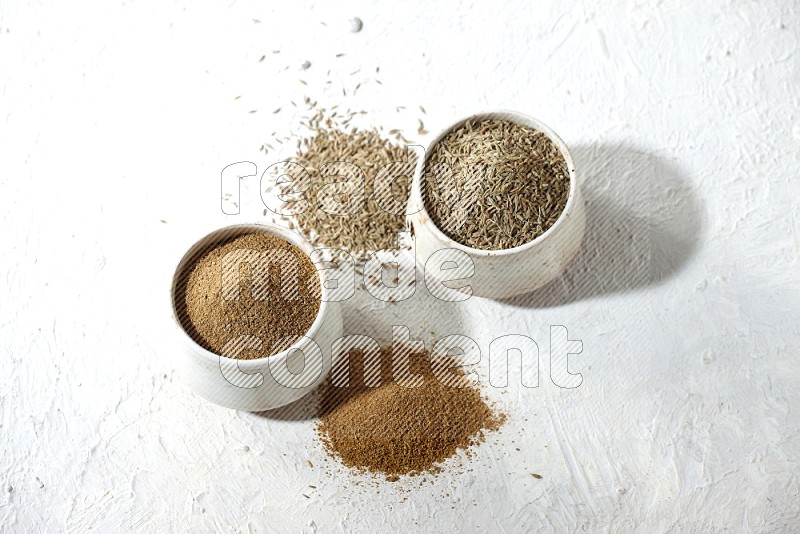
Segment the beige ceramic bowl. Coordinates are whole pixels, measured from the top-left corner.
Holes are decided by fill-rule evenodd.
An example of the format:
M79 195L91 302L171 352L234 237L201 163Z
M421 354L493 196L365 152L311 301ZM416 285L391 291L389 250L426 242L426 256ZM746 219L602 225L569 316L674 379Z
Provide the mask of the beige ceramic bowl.
M576 178L573 159L566 145L549 127L530 117L513 111L497 111L472 115L456 122L442 131L428 146L424 158L418 160L407 211L407 222L415 238L417 264L424 267L426 279L444 280L461 279L455 286L463 286L467 293L490 298L505 298L529 292L541 287L558 276L579 250L585 231L586 220L584 204ZM446 235L434 224L425 208L422 192L423 169L434 147L449 133L471 119L504 119L542 132L554 142L563 156L569 169L570 187L565 208L556 223L540 236L529 242L513 248L501 250L483 250L470 247L455 241Z
M283 239L310 255L313 250L310 244L295 233L278 227L259 224L242 224L219 229L205 236L190 247L179 263L174 272L170 295L175 334L179 337L183 348L183 374L194 391L203 397L219 405L237 410L260 411L273 409L290 403L304 396L318 386L331 371L331 346L342 334L342 319L337 302L329 301L330 290L320 281L322 301L316 318L306 335L289 349L269 357L250 360L237 360L218 355L204 348L189 335L179 320L176 296L179 281L189 262L201 251L217 242L249 232L265 232Z

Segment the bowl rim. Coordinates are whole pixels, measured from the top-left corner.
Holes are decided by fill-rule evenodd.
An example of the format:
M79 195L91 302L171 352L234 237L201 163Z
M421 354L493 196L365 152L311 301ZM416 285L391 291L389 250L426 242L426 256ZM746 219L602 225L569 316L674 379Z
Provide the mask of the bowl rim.
M296 232L270 223L258 222L250 222L221 227L207 233L191 245L182 256L174 270L169 292L170 306L175 327L179 329L185 342L190 343L194 353L198 354L209 363L217 365L237 365L242 372L246 369L262 371L264 367L279 363L287 358L292 351L300 349L305 337L317 343L314 337L319 331L328 311L328 299L330 291L323 282L319 269L316 269L317 277L321 291L320 307L314 320L305 334L288 348L275 354L253 359L236 359L217 354L200 345L185 329L178 316L175 299L178 276L185 269L188 262L208 241L223 234L227 237L234 237L253 232L263 232L285 240L300 250L311 262L310 253L315 250L310 243Z
M474 113L455 121L440 131L426 147L424 157L418 158L412 183L412 197L415 202L410 202L407 217L410 222L413 217L423 215L430 221L430 229L439 240L445 242L451 247L473 256L493 257L517 254L537 247L549 239L570 217L570 213L578 195L578 188L573 157L562 139L549 127L537 119L520 112L504 109L499 109ZM525 127L532 128L541 132L551 140L559 150L567 165L570 182L567 201L555 223L542 234L532 240L512 248L500 249L478 249L459 242L446 235L438 226L428 212L422 194L422 177L425 166L435 146L448 134L472 119L504 119ZM411 214L412 208L417 210Z

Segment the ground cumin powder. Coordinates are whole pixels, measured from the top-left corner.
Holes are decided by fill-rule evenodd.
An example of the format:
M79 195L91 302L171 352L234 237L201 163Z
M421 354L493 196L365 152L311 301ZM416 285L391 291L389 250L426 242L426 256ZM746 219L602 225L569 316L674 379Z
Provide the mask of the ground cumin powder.
M203 250L190 263L178 284L176 301L179 319L192 338L205 348L217 354L222 354L226 343L241 336L257 336L261 341L262 350L248 350L238 354L228 352L223 355L244 359L253 359L272 355L288 348L309 330L317 315L320 306L321 292L316 269L308 257L296 247L282 239L263 232L252 232L225 240ZM237 258L238 270L230 271L223 277L223 264L228 253L240 254L229 258ZM281 279L285 276L294 276L296 281L291 292L282 290ZM223 279L227 287L235 287L238 273L238 296L223 295Z
M392 349L386 348L380 352L380 385L371 388L366 385L363 353L354 349L339 360L332 373L333 378L349 360L349 379L347 387L337 387L331 379L322 386L320 417L317 432L327 452L348 466L385 474L390 481L397 480L398 475L413 474L425 471L436 472L441 469L436 465L461 450L484 440L484 431L497 429L505 422L505 415L493 413L476 388L471 386L457 387L440 382L432 372L429 354L425 352L410 354L410 372L424 377L424 384L418 387L405 387L392 379ZM464 372L458 369L454 373L463 378Z

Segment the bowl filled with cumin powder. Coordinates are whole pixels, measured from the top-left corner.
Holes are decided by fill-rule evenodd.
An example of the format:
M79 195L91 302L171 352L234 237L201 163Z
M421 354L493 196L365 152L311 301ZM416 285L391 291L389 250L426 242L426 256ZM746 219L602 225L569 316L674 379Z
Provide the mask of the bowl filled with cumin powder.
M456 122L442 131L429 145L424 158L417 162L407 213L407 224L415 239L418 263L425 265L425 274L444 282L459 280L449 288L459 287L470 294L492 298L505 298L527 293L545 285L556 277L578 252L585 232L586 219L584 205L576 179L573 159L566 145L551 129L535 119L513 111L498 111L473 115Z
M342 333L342 318L336 302L332 302L313 248L307 241L290 230L261 224L244 224L219 229L205 236L190 247L175 269L171 289L171 305L177 332L184 346L185 377L196 393L217 404L238 410L259 411L273 409L293 402L311 391L324 381L331 369L330 346Z

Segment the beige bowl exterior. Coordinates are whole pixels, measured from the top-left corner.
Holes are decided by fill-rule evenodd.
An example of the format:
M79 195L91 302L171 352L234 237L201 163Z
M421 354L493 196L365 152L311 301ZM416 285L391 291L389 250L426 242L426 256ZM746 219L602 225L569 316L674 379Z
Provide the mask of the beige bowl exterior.
M530 117L513 111L497 111L472 115L456 122L441 132L429 145L424 157L417 160L407 212L407 222L414 236L418 266L424 266L426 277L438 278L443 271L433 265L429 265L429 261L437 251L449 251L437 254L435 264L440 266L442 258L464 258L465 253L474 263L474 274L463 282L471 287L473 295L497 299L511 297L530 292L543 286L558 276L577 253L580 248L586 225L585 207L576 178L573 159L566 145L549 127ZM450 132L472 119L504 119L542 132L554 142L564 157L569 170L570 186L566 206L556 223L543 234L532 241L517 247L501 250L480 250L458 243L447 236L434 224L425 208L422 195L422 175L427 159L438 142Z

